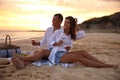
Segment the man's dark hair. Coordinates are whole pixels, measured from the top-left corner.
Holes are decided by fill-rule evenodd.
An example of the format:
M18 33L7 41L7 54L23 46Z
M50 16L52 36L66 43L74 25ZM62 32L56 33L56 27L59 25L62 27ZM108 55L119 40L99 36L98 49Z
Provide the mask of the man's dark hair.
M54 16L58 16L61 21L63 21L63 17L62 14L58 13L59 14L55 14Z

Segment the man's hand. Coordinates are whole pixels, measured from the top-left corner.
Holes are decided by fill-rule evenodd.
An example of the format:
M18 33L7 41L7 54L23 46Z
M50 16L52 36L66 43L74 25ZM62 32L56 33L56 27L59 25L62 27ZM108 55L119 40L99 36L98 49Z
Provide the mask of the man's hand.
M37 42L36 41L32 42L32 45L35 46L39 46L40 44L40 42Z

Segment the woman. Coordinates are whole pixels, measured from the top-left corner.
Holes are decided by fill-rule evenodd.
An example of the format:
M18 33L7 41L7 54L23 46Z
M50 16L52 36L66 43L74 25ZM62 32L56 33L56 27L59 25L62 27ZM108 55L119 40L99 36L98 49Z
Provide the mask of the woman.
M117 68L117 65L114 65L106 64L100 61L89 54L85 51L83 50L78 51L66 52L70 49L70 45L69 47L68 46L62 47L67 50L62 52L60 54L62 53L62 55L57 55L59 56L56 64L60 62L65 63L70 63L79 62L85 65L86 66L91 67L106 68ZM17 66L15 67L22 68L24 67L26 63L31 63L31 62L39 60L45 57L47 58L51 56L49 55L53 53L49 53L51 52L51 49L44 52L45 51L43 51L45 54L42 53L42 54L39 52L35 54L28 56L20 56L15 53L12 55L14 55L12 59L13 64ZM71 40L76 40L76 35L75 37L76 33L75 35L75 30L74 30L76 26L76 22L74 18L72 17L68 17L65 19L64 28L69 28L68 29L68 30L66 29L64 31L66 30L65 34L66 33L67 35L71 35L71 39L69 40L73 39ZM58 46L59 48L61 44L62 46L63 42L62 40L58 41L57 43L57 41L53 44L51 48L53 48L53 46ZM74 29L69 29L72 28Z
M60 60L60 59L63 55L67 53L68 49L65 48L69 46L70 49L73 43L73 39L75 42L76 38L76 31L75 33L76 28L76 24L74 23L76 23L74 18L70 16L69 16L65 18L64 28L60 30L56 30L53 35L50 42L51 48L51 52L49 58L50 61L54 64L58 64Z

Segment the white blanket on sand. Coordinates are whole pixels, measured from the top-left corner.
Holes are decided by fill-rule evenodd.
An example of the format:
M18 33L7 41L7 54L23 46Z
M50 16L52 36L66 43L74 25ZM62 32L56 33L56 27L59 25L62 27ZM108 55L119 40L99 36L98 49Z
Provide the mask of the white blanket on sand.
M51 61L44 59L40 60L39 60L32 63L33 65L38 66L56 66L52 63L51 62ZM72 63L60 63L58 64L66 68L74 66L74 64ZM28 53L32 55L32 52Z

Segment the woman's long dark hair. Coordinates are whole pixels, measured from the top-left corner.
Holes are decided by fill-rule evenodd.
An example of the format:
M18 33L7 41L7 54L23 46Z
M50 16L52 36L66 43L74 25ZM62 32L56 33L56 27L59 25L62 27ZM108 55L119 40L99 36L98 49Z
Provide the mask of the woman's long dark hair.
M70 21L70 29L69 34L71 35L71 39L76 40L76 30L75 32L76 28L76 20L71 16L69 16L64 19L69 19Z

